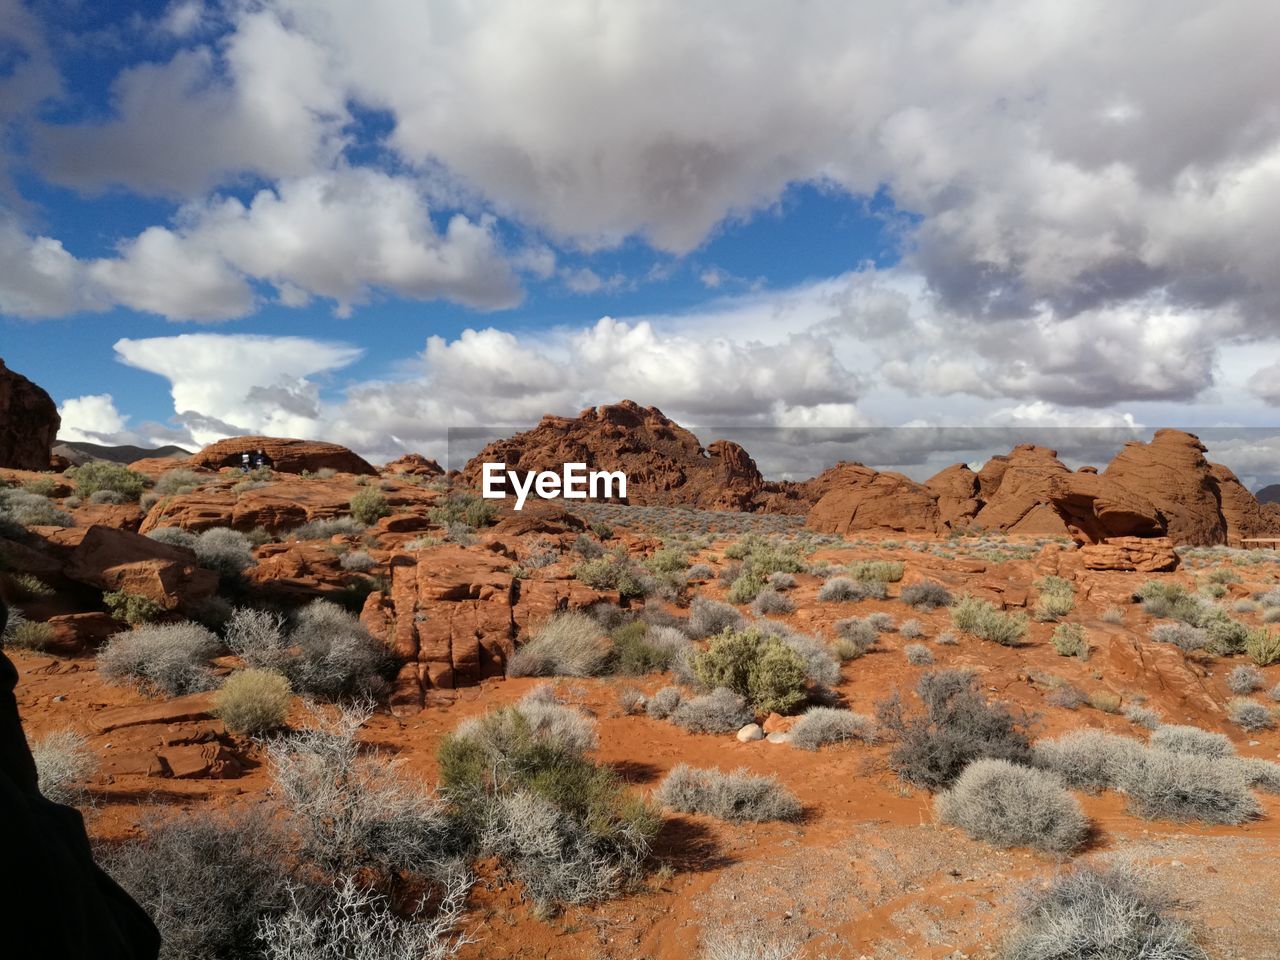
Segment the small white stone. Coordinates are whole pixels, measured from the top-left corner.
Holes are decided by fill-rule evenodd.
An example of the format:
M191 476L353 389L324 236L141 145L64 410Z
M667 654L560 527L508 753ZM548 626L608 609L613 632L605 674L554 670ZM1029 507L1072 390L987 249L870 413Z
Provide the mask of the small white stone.
M739 741L744 743L757 741L763 739L765 735L760 725L754 723L750 723L740 729L736 736Z
M774 744L781 744L790 743L791 737L789 733L781 732L775 732L770 734L766 737L768 742Z

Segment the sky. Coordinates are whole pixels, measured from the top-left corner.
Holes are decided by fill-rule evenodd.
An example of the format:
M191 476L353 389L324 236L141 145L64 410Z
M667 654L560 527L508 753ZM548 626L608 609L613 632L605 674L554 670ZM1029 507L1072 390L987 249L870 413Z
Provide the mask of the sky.
M739 438L771 476L808 476L842 456L919 475L1029 439L1057 446L1069 462L1103 462L1120 442L1168 425L1192 429L1252 487L1280 479L1280 67L1274 55L1280 8L1273 0L1072 0L653 0L639 5L592 0L258 0L142 2L0 0L0 358L50 391L63 415L62 439L195 447L230 434L255 433L334 440L379 461L413 450L455 462L470 452L448 441L626 398L657 407L709 440Z

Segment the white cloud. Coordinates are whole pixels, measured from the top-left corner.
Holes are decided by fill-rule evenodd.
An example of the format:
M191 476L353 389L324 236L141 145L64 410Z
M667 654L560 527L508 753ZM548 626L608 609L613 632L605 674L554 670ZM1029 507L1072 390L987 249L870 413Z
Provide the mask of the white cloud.
M96 298L86 278L83 264L70 254L57 239L45 236L30 236L0 209L0 313L29 318L60 316L83 310L103 309L106 304Z
M57 436L60 441L73 441L112 444L129 441L119 439L126 434L128 418L118 412L111 394L97 394L67 399L57 408L62 422Z

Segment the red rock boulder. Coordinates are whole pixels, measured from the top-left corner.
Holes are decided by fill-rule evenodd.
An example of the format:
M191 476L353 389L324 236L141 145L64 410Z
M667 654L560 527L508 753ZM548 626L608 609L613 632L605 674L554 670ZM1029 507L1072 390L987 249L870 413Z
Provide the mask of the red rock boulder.
M48 470L51 464L51 450L61 422L55 404L46 391L25 377L8 369L0 358L0 466L28 470Z
M1178 544L1209 545L1223 543L1226 539L1226 526L1221 511L1217 487L1204 453L1206 448L1195 436L1181 431L1164 429L1156 431L1151 443L1130 440L1105 469L1102 476L1146 498L1158 509L1165 519L1169 536Z
M218 573L198 567L193 553L186 549L161 543L139 534L100 525L53 530L46 539L63 558L63 573L70 579L107 591L121 591L149 598L168 610L188 608L214 595L219 583Z
M1167 537L1129 537L1111 538L1081 546L1077 555L1085 569L1097 571L1124 571L1150 573L1175 570L1180 563L1172 541Z
M326 442L257 436L243 436L225 439L206 447L191 457L188 466L214 470L242 466L242 455L247 452L251 455L262 449L276 471L287 473L313 472L327 468L343 473L377 475L373 466L346 447Z
M928 536L945 534L946 527L939 513L936 495L926 487L898 473L877 471L861 464L844 462L830 469L813 481L826 491L809 511L806 527L817 532L843 535L858 532L912 533Z

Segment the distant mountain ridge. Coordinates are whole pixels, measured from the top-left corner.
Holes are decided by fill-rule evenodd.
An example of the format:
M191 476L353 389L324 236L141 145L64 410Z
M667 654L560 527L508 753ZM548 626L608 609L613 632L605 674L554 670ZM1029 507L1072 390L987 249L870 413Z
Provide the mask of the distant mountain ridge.
M111 446L79 441L57 441L52 449L52 455L64 457L72 463L78 465L91 460L103 460L123 464L129 464L141 459L156 458L189 458L193 453L175 445L167 445L156 448L144 448L133 445L121 445Z

